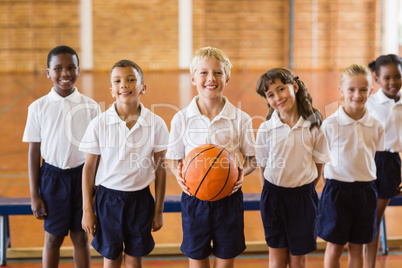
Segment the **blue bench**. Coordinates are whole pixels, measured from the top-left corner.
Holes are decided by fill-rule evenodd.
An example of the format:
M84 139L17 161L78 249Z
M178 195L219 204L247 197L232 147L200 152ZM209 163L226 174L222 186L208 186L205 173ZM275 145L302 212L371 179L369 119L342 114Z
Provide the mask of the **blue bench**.
M0 233L1 237L0 252L0 265L2 266L6 265L6 256L7 248L11 247L10 235L9 218L10 215L32 215L30 200L30 198L8 198L0 197L0 215L1 219L0 224ZM165 197L164 212L168 213L181 211L180 201L181 197L180 195L168 195ZM244 193L244 206L245 210L259 210L259 206L260 194L250 194ZM385 221L383 218L381 225L381 238L383 254L388 254L388 249L385 225ZM402 206L402 196L397 196L391 199L389 206Z

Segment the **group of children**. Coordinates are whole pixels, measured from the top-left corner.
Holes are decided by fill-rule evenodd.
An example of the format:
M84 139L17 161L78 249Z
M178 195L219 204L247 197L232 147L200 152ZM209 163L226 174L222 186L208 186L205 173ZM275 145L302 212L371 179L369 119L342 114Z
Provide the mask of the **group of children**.
M325 267L339 267L343 247L348 243L349 267L363 267L363 249L366 244L366 267L374 267L378 248L378 225L390 198L396 195L401 182L402 120L402 102L400 97L402 62L397 55L384 55L369 64L371 71L362 65L351 65L343 71L339 87L342 104L336 112L323 121L321 113L313 107L311 98L303 81L285 68L273 68L259 77L256 90L267 102L269 109L267 119L259 128L255 140L251 117L230 103L222 94L231 76L231 62L223 51L212 47L205 47L196 52L191 64L190 78L198 93L187 107L177 113L171 121L170 134L164 121L140 103L140 96L147 91L141 68L132 61L122 60L113 65L110 75L111 84L110 91L115 101L109 109L101 114L98 103L79 93L74 84L80 72L78 55L73 49L61 45L49 52L47 74L54 84L51 92L30 105L23 141L29 143L28 161L32 210L35 218L44 219L45 239L43 257L43 267L58 267L60 247L68 232L74 245L74 260L76 267L89 267L90 257L88 234L93 235L92 245L104 258L104 267L120 267L124 257L125 267L142 267L142 257L150 253L155 246L151 233L163 227L162 214L166 183L166 159L183 192L181 199L183 239L181 250L189 259L189 267L209 267L209 255L214 254L214 267L234 267L235 258L245 250L243 194L241 188L244 178L258 166L262 186L261 213L269 255L269 267L306 267L306 255L317 248L317 235L327 241L324 262ZM200 145L211 143L223 146L234 155L239 169L239 178L230 195L218 201L204 201L190 195L182 175L182 161L190 151ZM323 172L325 185L319 202L315 187ZM372 89L372 75L381 89L370 97ZM155 181L155 198L151 194L149 185Z

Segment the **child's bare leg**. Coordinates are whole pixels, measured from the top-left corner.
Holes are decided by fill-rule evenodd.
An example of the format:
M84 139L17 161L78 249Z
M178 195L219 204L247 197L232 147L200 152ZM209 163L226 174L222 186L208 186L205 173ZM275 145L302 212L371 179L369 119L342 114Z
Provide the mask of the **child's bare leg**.
M141 268L142 266L142 257L135 257L125 254L124 259L125 267L128 268Z
M363 246L362 244L358 244L348 243L348 267L351 268L363 268Z
M289 252L288 248L273 248L269 247L269 267L272 268L286 268L289 262Z
M375 268L377 258L380 232L380 224L386 208L390 200L391 199L384 199L378 198L377 209L377 235L371 243L365 244L366 263L366 267L369 268Z
M192 268L208 268L210 267L209 258L208 256L207 258L200 260L193 259L189 258L189 267Z
M51 234L47 232L45 232L45 238L42 257L43 258L42 263L43 261L43 268L51 268L58 267L60 256L60 248L64 240L64 236L56 236Z
M307 255L301 255L295 256L290 254L289 265L290 268L303 268L307 267Z
M122 263L122 254L120 254L120 256L116 259L114 260L108 259L104 257L104 268L120 268Z
M340 260L344 247L344 245L335 244L333 243L327 242L324 258L324 267L327 268L340 268Z
M235 258L229 259L223 259L215 257L214 266L214 268L233 268L234 266Z
M75 265L76 268L89 268L90 266L90 262L91 258L90 253L90 249L88 239L88 234L84 232L78 232L70 231L70 237L72 241L74 248L73 256Z

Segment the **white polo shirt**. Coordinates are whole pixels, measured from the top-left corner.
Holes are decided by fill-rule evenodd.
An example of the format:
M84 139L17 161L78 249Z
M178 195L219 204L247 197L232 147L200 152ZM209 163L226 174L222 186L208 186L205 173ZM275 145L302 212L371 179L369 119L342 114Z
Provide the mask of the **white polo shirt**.
M270 120L263 122L260 127L257 133L257 140L256 145L258 165L265 168L264 173L264 178L274 185L290 188L302 186L313 182L318 176L316 164L321 164L329 161L329 154L327 144L324 133L321 128L313 127L310 131L310 122L305 120L301 116L293 129L287 124L283 124L275 110Z
M215 144L224 147L234 155L238 166L242 166L243 162L242 156L255 156L255 151L254 147L255 141L252 125L252 120L250 116L233 105L224 96L225 104L222 110L212 121L206 116L201 114L197 105L198 96L196 96L186 108L176 113L171 122L171 129L169 137L169 146L167 152L167 159L179 160L182 159L193 149L201 145L208 144Z
M115 110L115 102L108 110L97 117L90 123L80 146L80 150L84 152L96 155L100 155L100 161L95 180L96 186L101 185L107 188L122 191L137 191L143 189L153 182L155 178L153 154L165 150L167 146L169 133L165 122L158 116L145 107L140 103L141 109L141 113L135 125L129 130L126 125L126 122L121 119Z
M389 98L384 94L382 89L379 89L376 93L370 96L366 103L366 107L368 108L370 114L379 121L383 124L385 133L385 151L396 152L402 152L402 98L397 102Z
M373 117L367 111L361 119L356 121L348 116L341 105L338 110L324 121L322 128L325 132L330 150L331 160L324 168L324 177L328 179L334 179L339 181L348 182L360 181L364 182L371 181L376 179L376 165L374 160L375 152L384 150L384 131L380 122Z
M66 97L60 96L53 88L48 94L33 102L28 109L28 115L25 130L23 136L23 142L40 142L41 157L48 163L61 169L67 169L76 167L84 163L85 159L85 154L79 151L79 146L86 129L93 118L100 114L100 107L95 101L88 97L79 93L75 87L72 94Z

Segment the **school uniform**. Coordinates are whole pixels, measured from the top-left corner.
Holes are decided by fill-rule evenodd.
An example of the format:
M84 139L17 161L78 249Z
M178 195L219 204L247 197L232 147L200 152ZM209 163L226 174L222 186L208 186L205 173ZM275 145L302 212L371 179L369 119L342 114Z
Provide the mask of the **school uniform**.
M322 127L325 132L330 150L331 160L324 168L324 176L327 180L323 190L320 202L319 225L319 236L326 241L336 244L343 245L349 242L357 244L363 244L371 242L376 237L376 224L377 194L375 185L376 175L376 166L374 160L375 151L384 149L384 131L380 122L366 112L361 119L355 120L349 117L345 112L342 105L336 112L325 120Z
M261 197L261 212L264 228L266 241L269 247L276 248L283 248L287 247L292 255L304 255L317 249L316 240L317 236L316 227L317 205L318 199L314 186L314 182L318 175L316 164L323 164L330 160L325 135L320 128L314 127L310 130L310 123L301 117L293 128L281 122L278 114L275 110L270 120L266 121L258 128L256 145L258 166L264 168L264 175L265 181Z
M80 146L80 150L89 154L100 155L100 160L95 179L95 185L99 186L96 196L96 204L95 209L98 222L92 245L101 255L109 259L115 259L122 253L124 243L124 252L130 256L141 257L150 253L154 247L154 241L151 234L152 223L155 207L154 200L148 187L155 179L155 171L152 154L165 150L168 142L168 130L164 121L140 103L141 113L135 125L129 130L126 126L126 122L121 119L116 111L115 102L108 110L97 117L90 123Z
M40 172L39 192L47 207L47 215L44 221L44 230L56 236L66 236L69 230L76 231L83 231L81 227L82 209L82 194L81 187L82 167L85 160L85 154L79 151L79 145L87 127L91 120L100 113L100 106L89 97L82 95L75 87L73 93L66 97L60 96L53 87L48 94L35 101L29 106L27 120L22 142L39 142L41 154L43 161Z
M240 188L236 193L217 201L203 201L193 196L183 193L181 201L182 205L182 215L183 241L180 250L188 257L194 259L204 259L212 253L217 257L224 259L234 258L245 250L244 225L244 216L243 195ZM254 145L255 141L250 116L233 105L224 96L225 104L222 110L212 121L200 112L197 105L198 96L196 96L187 107L176 114L172 120L167 153L167 159L182 160L193 149L204 144L216 144L224 147L235 157L237 166L242 166L242 156L255 156ZM213 248L211 248L211 240L213 240Z
M392 198L398 194L398 188L401 182L401 160L399 154L402 150L402 98L397 102L387 97L381 88L367 100L366 105L371 115L383 124L385 133L385 149L377 152L375 156L375 160L377 167L377 176L376 185L379 198L386 199Z

